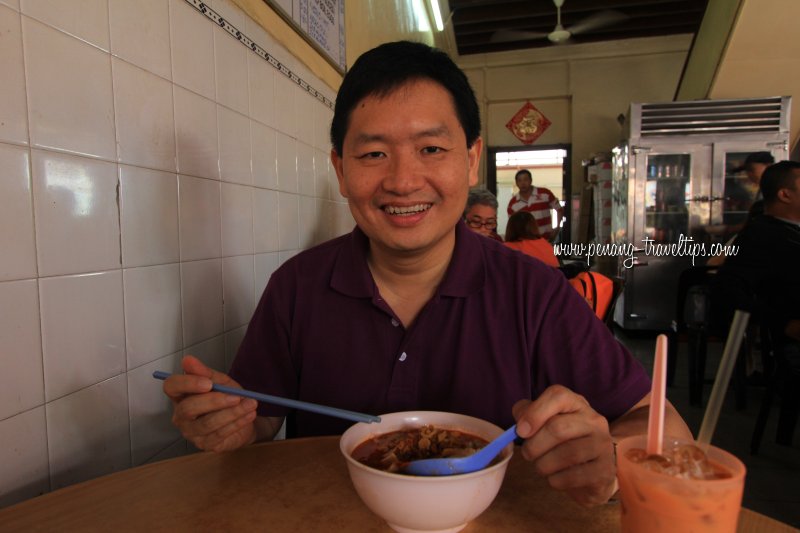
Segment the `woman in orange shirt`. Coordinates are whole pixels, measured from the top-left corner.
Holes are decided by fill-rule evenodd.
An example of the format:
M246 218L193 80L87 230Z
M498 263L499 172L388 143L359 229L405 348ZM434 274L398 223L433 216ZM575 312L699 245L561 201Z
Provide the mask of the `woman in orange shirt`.
M559 267L560 263L555 255L552 244L548 241L540 236L536 222L532 214L528 212L520 211L512 215L508 220L505 238L505 245L511 248L515 249L540 260L546 264L553 267Z

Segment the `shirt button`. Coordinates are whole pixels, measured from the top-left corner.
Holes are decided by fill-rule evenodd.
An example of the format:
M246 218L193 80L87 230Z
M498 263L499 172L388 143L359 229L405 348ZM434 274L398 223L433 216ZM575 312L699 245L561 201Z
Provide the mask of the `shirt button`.
M406 360L407 359L407 355L406 352L404 352L400 355L399 360L402 362Z
M392 318L391 320L391 324L395 327L399 326L400 323L399 322L396 318Z

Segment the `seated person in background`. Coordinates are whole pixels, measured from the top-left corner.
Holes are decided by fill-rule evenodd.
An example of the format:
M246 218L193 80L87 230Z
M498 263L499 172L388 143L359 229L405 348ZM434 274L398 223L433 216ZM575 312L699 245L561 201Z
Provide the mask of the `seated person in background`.
M800 263L800 163L792 161L782 161L767 167L761 179L761 190L764 202L764 214L751 219L733 242L739 247L737 255L728 257L717 273L712 289L713 325L718 332L725 332L735 309L746 310L769 321L776 342L796 342L800 340L795 333L800 317L800 283L797 270Z
M734 181L731 185L730 190L726 188L725 211L737 211L748 210L746 219L742 222L717 225L705 227L709 234L724 238L726 246L732 244L738 234L751 218L764 214L764 203L760 183L763 174L766 168L775 162L771 152L761 151L749 154L742 165L731 170L732 173L746 172L747 180L742 182ZM720 266L725 260L725 256L716 256L709 259L707 266Z
M764 213L764 207L763 194L760 188L760 184L763 174L767 168L775 162L774 158L770 152L762 151L752 153L747 156L743 165L737 170L745 170L749 181L756 186L757 190L754 200L748 211L748 219L760 215Z
M485 189L479 188L474 188L469 191L464 216L466 223L472 231L502 242L502 237L496 232L497 224L497 216L498 202L494 194Z
M553 245L539 234L538 227L532 213L521 211L512 215L508 220L505 237L505 245L510 248L515 249L540 260L546 264L555 267L559 267L560 263L555 255Z
M331 128L331 161L357 227L350 233L301 252L284 262L271 276L228 375L206 367L194 357L183 358L184 374L173 374L163 385L174 406L173 422L197 448L222 452L274 437L285 418L288 436L340 434L350 422L210 391L213 382L373 414L410 410L442 410L472 415L506 428L516 421L522 454L552 486L587 506L606 502L616 489L614 440L647 433L650 381L645 370L594 316L558 271L469 230L462 219L470 185L476 185L482 146L479 107L466 76L446 54L418 42L385 43L361 56L346 73L338 92ZM665 434L691 439L691 433L675 409L667 404Z
M722 265L727 258L726 254L712 255L706 262L706 266L711 267L718 267ZM755 214L752 208L748 213L745 222L741 227L743 227L755 216L763 214L763 201L759 200L760 207ZM723 245L725 250L729 250L734 244L738 236L738 232L728 239Z
M538 225L540 235L553 243L558 233L563 216L563 209L558 199L548 188L532 186L532 175L529 169L520 169L515 176L515 182L519 192L510 199L507 210L509 216L516 212L523 211L530 212L534 217ZM552 211L555 211L556 219L554 228L552 218Z

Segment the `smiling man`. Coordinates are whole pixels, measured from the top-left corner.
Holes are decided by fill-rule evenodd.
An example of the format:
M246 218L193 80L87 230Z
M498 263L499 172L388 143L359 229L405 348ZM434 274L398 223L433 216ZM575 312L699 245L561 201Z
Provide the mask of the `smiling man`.
M645 432L650 381L642 368L610 334L558 271L469 230L461 218L470 185L476 184L482 144L477 102L465 75L445 54L422 44L401 42L379 46L360 57L342 81L331 126L332 160L342 192L358 225L350 233L294 256L273 273L243 340L229 376L212 370L190 356L183 360L184 375L171 376L163 387L175 404L173 420L187 438L202 449L225 451L274 436L286 416L289 437L341 433L350 423L341 420L210 392L212 381L372 414L418 409L452 411L485 419L506 428L516 421L519 435L526 440L521 451L556 488L566 491L582 504L606 502L615 489L614 437ZM679 416L670 406L667 413L667 434L691 437Z

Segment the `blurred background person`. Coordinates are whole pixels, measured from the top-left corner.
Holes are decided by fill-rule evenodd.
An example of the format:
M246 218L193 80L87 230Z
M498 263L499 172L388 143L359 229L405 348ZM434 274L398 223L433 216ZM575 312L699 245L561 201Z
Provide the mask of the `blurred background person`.
M532 214L526 211L522 211L512 214L506 227L505 244L510 248L518 250L526 254L536 258L548 265L556 268L560 266L560 262L554 253L553 245L547 240L540 235L537 224Z
M563 219L563 209L557 197L549 189L532 186L532 173L526 169L520 169L515 176L515 182L519 191L510 199L507 209L509 217L517 212L524 211L532 214L537 223L540 235L552 243L555 239ZM551 211L555 211L555 228L553 224L553 216Z
M496 232L497 224L497 219L498 201L494 194L487 190L481 188L471 189L468 195L464 216L465 221L468 227L473 231L501 242L503 241L502 237Z
M768 167L764 173L760 183L764 201L764 214L751 218L734 242L739 252L727 258L714 277L711 296L712 308L712 326L716 332L725 333L735 309L744 309L752 314L751 322L764 320L771 331L773 344L784 356L782 373L800 378L800 282L797 275L797 266L800 262L800 162L782 161Z
M746 172L748 179L757 189L754 201L750 207L748 214L748 219L760 215L764 213L764 203L763 194L760 188L761 179L766 169L774 163L774 158L770 152L763 151L752 153L746 157L744 164L740 168Z
M748 179L745 183L726 191L726 200L730 210L740 210L742 205L748 209L747 217L743 222L719 226L715 229L709 228L709 233L727 236L725 246L730 246L735 240L738 234L752 218L762 215L765 211L763 194L760 187L762 176L767 168L774 163L774 158L770 152L760 151L749 154L742 165L733 169L734 174L745 170ZM719 266L725 262L725 256L713 256L707 262L707 266Z

